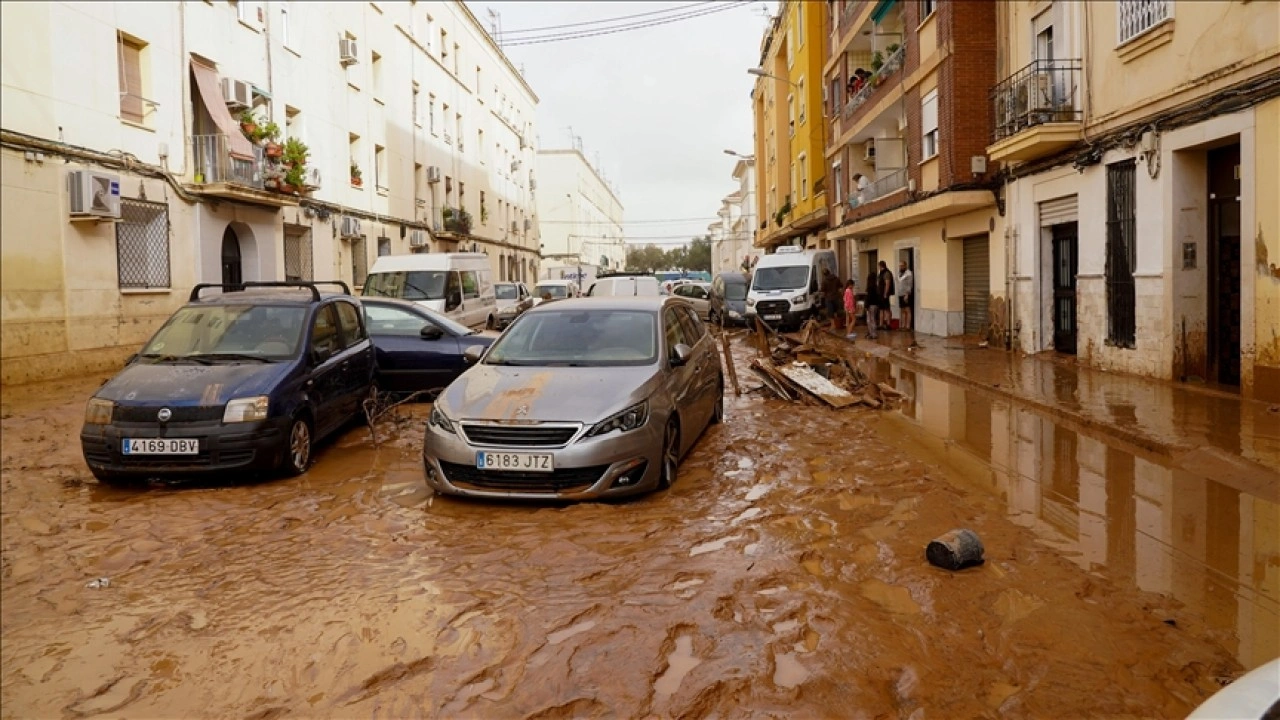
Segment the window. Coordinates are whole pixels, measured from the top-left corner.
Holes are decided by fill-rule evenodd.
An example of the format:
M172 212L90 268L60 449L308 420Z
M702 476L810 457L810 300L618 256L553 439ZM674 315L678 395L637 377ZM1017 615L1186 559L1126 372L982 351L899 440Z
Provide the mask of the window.
M307 229L298 230L286 226L284 234L284 263L285 279L289 281L313 280L313 256L311 238Z
M341 348L337 322L332 304L318 309L314 317L313 322L311 341L311 349L313 353L319 353L322 357L331 356Z
M834 177L834 184L835 202L839 203L844 202L842 167L838 162L832 165L832 173Z
M805 81L803 77L798 81L799 109L799 120L800 124L804 124L806 119L807 101L805 91Z
M121 289L153 289L170 287L169 236L169 222L166 204L121 198L122 221L116 225L118 283Z
M676 357L675 348L680 344L693 345L686 339L684 329L674 308L669 308L663 312L663 320L668 358L673 361Z
M378 190L386 191L388 187L388 182L386 162L386 154L385 147L379 145L375 145L375 185Z
M351 170L351 180L353 185L357 185L357 181L361 179L358 175L360 171L360 161L361 155L360 140L359 136L353 133L349 133L349 151Z
M377 256L379 257L391 255L391 238L383 236L377 239Z
M351 347L366 339L365 329L361 320L359 311L353 303L344 301L338 301L333 304L337 311L343 347Z
M446 207L453 207L453 181L451 176L445 176L445 203Z
M459 192L458 196L459 200L459 210L466 210L465 199L465 182L460 181L458 184Z
M1172 16L1172 0L1118 0L1118 19L1119 43L1123 44L1144 33L1168 19Z
M290 45L289 18L289 11L287 6L282 6L280 12L280 34L282 45L288 48Z
M453 46L453 71L455 76L459 76L460 50L459 46L456 42Z
M458 149L460 152L464 150L464 144L463 121L462 114L456 114L455 131L455 135L458 145Z
M251 20L251 8L249 8L249 3L242 0L237 0L234 4L236 11L237 19L243 23L249 23Z
M922 148L921 147L922 161L934 157L938 151L937 89L926 94L921 102Z
M480 217L482 224L487 224L488 216L486 202L486 195L485 191L480 191L479 195L480 201Z
M382 86L383 73L382 66L382 58L380 54L375 51L371 53L371 86L373 97L377 100L381 100L383 87Z
M440 53L442 61L447 60L449 52L448 34L447 31L442 28L440 31Z
M484 131L480 128L477 132L477 149L479 156L479 160L480 164L485 164L485 150Z
M937 0L920 0L919 5L919 16L921 23L936 11Z
M797 167L795 162L790 163L790 186L793 193L798 186ZM788 193L788 197L784 204L784 205L789 203L789 197L790 193Z
M117 33L117 45L119 88L119 100L120 118L125 121L140 124L144 123L144 92L142 66L145 44L135 39L126 37L121 33Z
M804 2L799 2L795 4L797 8L796 19L796 35L798 39L798 43L802 46L804 42Z
M1116 346L1134 348L1136 335L1135 310L1136 303L1134 273L1136 262L1136 199L1135 195L1136 163L1132 159L1107 166L1107 224L1106 271L1108 318L1108 340Z
M369 305L364 305L364 311L368 328L372 334L383 336L395 336L419 338L423 328L432 324L417 314L407 310Z
M430 131L434 136L436 133L436 115L435 110L436 98L434 94L429 94L428 103L428 118Z
M434 18L429 14L426 15L426 29L425 38L423 44L427 50L431 50L431 45L435 32L435 27Z
M807 168L807 157L805 153L801 153L798 158L798 164L800 199L807 199L808 195Z
M680 317L684 336L689 345L694 345L706 335L706 329L693 308L685 307L680 307L675 309ZM694 286L695 292L691 292L690 297L699 298L706 298L706 293L700 286Z
M788 104L789 130L790 135L794 136L795 132L795 100L794 95L789 95L787 100Z
M419 206L424 204L422 191L423 183L423 165L420 163L414 163L414 198Z
M422 109L420 99L420 88L418 82L412 82L412 115L415 127L422 128Z
M450 117L450 106L446 103L442 103L442 124L448 125L447 124ZM452 144L452 139L448 132L445 132L444 137L446 144Z
M483 104L483 100L481 95L482 81L482 69L480 66L476 66L475 71L476 82L475 83L475 93L478 100Z
M296 138L302 141L303 137L302 120L300 116L300 109L285 105L285 138Z
M479 280L475 271L462 271L461 276L462 289L464 299L474 299L479 297Z

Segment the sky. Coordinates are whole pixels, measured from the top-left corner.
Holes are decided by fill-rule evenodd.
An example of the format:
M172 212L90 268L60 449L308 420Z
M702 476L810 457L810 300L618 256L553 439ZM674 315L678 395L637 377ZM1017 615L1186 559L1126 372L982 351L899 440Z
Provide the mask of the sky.
M750 95L755 79L746 72L759 64L759 46L767 23L764 11L774 12L775 2L513 2L469 0L467 5L486 28L491 28L490 8L498 13L503 49L539 97L537 116L538 149L572 148L570 131L579 138L584 155L611 183L624 208L624 231L630 243L672 246L705 233L720 207L720 200L737 188L731 174L737 159L723 153L728 148L747 155L753 151L753 123ZM513 43L568 32L585 32L714 10L719 10L654 26L586 38L522 45ZM521 31L637 15L642 17L554 30Z

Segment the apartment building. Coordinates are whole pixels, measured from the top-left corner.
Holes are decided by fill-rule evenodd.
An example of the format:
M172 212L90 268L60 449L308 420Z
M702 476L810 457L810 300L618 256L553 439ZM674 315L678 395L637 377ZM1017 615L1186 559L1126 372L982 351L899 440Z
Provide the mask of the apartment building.
M711 273L732 272L741 272L745 261L750 257L756 224L755 169L755 158L740 155L733 167L733 178L739 186L720 201L720 209L716 214L718 219L708 227L711 232Z
M603 272L622 270L625 266L626 254L623 227L623 206L611 187L578 148L539 150L536 156L539 190L537 205L541 225L543 278L576 278L581 284Z
M861 290L880 261L897 275L902 262L914 273L913 326L919 332L936 335L974 334L1004 341L1003 245L999 239L1000 220L985 148L991 129L989 94L995 80L995 3L975 0L840 0L831 3L830 53L824 67L829 133L827 146L831 220L827 240L837 250L842 274L853 276ZM902 317L897 298L890 300L894 319Z
M0 96L4 201L0 266L3 276L3 383L117 368L199 284L281 279L342 280L357 288L378 255L463 249L488 253L497 279L537 277L539 246L533 176L535 95L462 2L208 2L175 3L67 2L2 4L4 82Z
M1208 382L1274 401L1280 400L1280 188L1280 5L1268 2L1194 2L1179 0L1121 0L1103 3L1041 0L999 3L999 82L990 99L994 127L987 153L1007 178L1002 192L1008 241L1014 345L1025 352L1051 351L1078 356L1081 364L1169 379Z
M781 244L817 245L827 227L826 164L822 161L826 122L822 111L823 93L821 81L827 31L827 12L823 3L812 0L782 0L762 39L760 66L750 71L758 78L752 93L755 130L755 156L759 164L757 203L759 222L753 245L770 253Z

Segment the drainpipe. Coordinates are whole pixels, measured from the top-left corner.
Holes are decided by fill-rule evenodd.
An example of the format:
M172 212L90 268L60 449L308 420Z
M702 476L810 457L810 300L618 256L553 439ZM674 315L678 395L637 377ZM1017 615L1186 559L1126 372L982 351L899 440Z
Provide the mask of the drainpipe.
M178 172L178 176L184 176L190 161L190 155L192 151L190 138L193 129L188 126L190 102L190 65L186 50L185 2L178 2L180 61L182 83L180 83L182 100L181 109L182 124L181 128L182 164ZM168 171L167 160L161 164Z

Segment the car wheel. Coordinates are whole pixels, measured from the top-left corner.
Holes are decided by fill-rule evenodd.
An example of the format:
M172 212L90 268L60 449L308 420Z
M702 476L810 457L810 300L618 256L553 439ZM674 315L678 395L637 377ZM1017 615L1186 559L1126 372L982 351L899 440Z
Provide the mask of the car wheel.
M285 458L283 468L287 475L294 476L304 473L308 468L312 459L312 426L305 416L298 416L293 419L287 441Z
M670 488L675 481L679 462L679 427L676 420L672 419L668 423L664 432L663 447L659 483L658 487L662 490Z
M711 418L709 424L719 424L723 421L724 415L724 384L723 377L720 377L718 384L718 394Z

